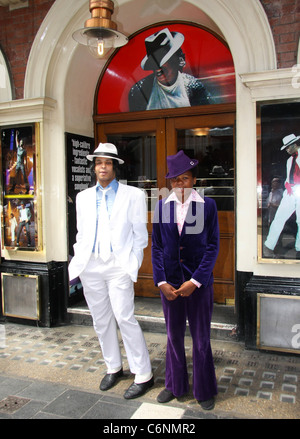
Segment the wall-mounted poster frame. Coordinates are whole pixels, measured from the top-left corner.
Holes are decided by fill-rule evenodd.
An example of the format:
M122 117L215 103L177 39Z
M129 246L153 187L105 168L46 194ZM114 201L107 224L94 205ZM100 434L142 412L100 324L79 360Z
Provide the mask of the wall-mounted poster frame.
M227 45L219 36L207 29L193 23L181 21L164 22L145 28L131 36L128 43L114 52L103 70L98 82L95 104L95 114L107 114L186 107L235 102L235 71L232 55Z
M91 163L85 157L93 152L95 143L93 138L72 133L65 133L66 154L67 160L66 166L67 180L67 191L68 209L67 213L68 219L68 259L71 260L74 255L74 251L73 247L76 241L77 228L76 227L76 197L79 192L88 188L96 183L91 173ZM82 285L80 279L76 278L70 282L69 295L69 299L74 298L78 295L82 295Z
M271 294L257 293L257 347L260 349L293 353L300 354L300 327L299 320L300 300L300 296L291 295Z
M2 208L1 225L2 247L9 251L42 251L41 199L40 188L40 127L38 123L29 123L5 127L1 127L1 162Z
M295 99L257 102L257 183L258 205L258 262L277 263L300 263L300 157L297 153L300 146L300 99Z

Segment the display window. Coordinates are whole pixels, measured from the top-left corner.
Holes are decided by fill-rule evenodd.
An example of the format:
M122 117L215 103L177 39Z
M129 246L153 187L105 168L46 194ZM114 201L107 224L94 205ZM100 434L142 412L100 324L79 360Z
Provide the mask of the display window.
M2 246L10 250L37 250L41 249L42 242L41 235L41 215L39 214L41 205L41 196L39 192L39 168L37 160L39 145L39 125L34 123L33 124L5 127L1 129L2 171L2 205L3 209L2 218Z

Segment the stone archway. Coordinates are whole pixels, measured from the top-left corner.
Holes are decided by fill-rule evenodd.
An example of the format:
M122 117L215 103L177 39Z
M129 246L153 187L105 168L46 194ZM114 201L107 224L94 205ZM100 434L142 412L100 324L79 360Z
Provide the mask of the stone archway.
M237 269L241 271L252 271L256 252L256 116L250 91L243 82L240 75L276 69L275 45L267 18L259 0L249 0L245 3L238 0L181 0L174 2L164 2L164 9L157 0L118 0L118 7L115 6L114 18L120 30L129 36L143 27L171 20L183 20L193 22L207 26L222 36L228 44L232 54L235 66L237 90L236 151L237 171L236 177L238 213L237 218ZM47 162L47 170L45 178L49 178L48 184L54 183L57 191L61 192L65 184L64 153L64 132L68 131L93 136L93 124L92 120L94 97L98 78L106 62L94 60L85 48L78 46L72 38L72 33L83 25L84 21L90 16L86 0L56 0L42 24L34 41L28 62L25 80L24 95L26 99L45 97L53 99L56 103L50 117L44 121L44 157ZM65 215L65 202L60 201L60 214ZM248 223L250 217L251 225L246 231L244 224ZM65 239L56 233L57 240ZM168 4L172 13L166 13ZM247 251L247 257L243 257L245 247Z
M215 26L215 30L219 30L229 46L232 53L237 74L257 71L270 70L276 68L276 60L274 44L269 24L263 8L258 0L250 0L243 4L238 0L230 0L225 3L218 0L204 0L176 1L177 8L173 9L171 15L166 16L165 11L158 4L148 16L143 9L147 6L148 0L118 0L118 7L115 7L114 18L123 32L129 35L141 28L156 22L180 19L210 26ZM52 7L41 26L33 44L28 63L25 80L24 94L25 99L44 96L55 98L57 83L62 81L61 74L65 80L69 72L69 67L88 61L91 55L83 53L73 40L71 35L77 29L83 26L83 22L90 17L86 0L57 0ZM98 71L104 65L98 62ZM138 14L143 12L142 19ZM256 50L259 43L260 51ZM58 68L62 63L64 68ZM70 17L70 10L74 12ZM132 14L129 21L128 14Z
M12 91L10 74L6 60L0 48L0 102L7 102L11 100L12 100Z

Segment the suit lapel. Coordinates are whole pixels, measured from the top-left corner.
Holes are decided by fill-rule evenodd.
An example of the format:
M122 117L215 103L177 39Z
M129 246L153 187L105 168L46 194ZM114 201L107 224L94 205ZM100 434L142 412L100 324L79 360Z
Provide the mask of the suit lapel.
M118 188L115 199L113 205L111 214L110 219L113 219L118 213L123 206L124 202L124 197L126 190L126 185L119 183Z
M85 211L89 212L89 215L91 223L94 226L92 227L96 227L97 214L96 199L96 186L93 186L90 191L89 196L87 199L87 210Z
M179 235L177 223L176 206L174 201L169 201L171 202L165 203L163 205L163 213L162 222L168 226L178 237Z

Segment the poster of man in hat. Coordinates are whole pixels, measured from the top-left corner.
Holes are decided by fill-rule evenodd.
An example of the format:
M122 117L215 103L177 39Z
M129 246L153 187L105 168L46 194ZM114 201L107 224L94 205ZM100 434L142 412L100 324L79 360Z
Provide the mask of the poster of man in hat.
M34 195L35 162L34 164L35 148L34 129L32 125L20 126L8 128L2 128L1 133L2 159L2 169L5 195Z
M39 137L37 133L38 128L36 123L30 123L6 127L1 128L1 144L2 158L1 162L2 182L2 203L3 209L2 224L4 228L3 245L9 249L34 251L38 245L38 225L37 220L38 196L36 190L37 184L36 161L37 151L39 147Z
M123 112L198 106L215 103L228 103L235 102L236 89L235 82L235 71L231 53L224 41L220 38L206 29L196 25L179 22L169 22L167 26L163 24L148 28L132 36L127 44L115 52L111 58L99 81L97 104L97 114L109 114ZM117 76L119 81L114 81Z
M300 136L296 136L295 134L289 134L283 138L283 144L281 147L281 151L285 150L290 156L287 161L286 166L286 171L285 190L277 211L271 224L267 238L264 244L265 248L264 253L268 256L272 256L280 236L285 224L295 211L296 216L297 232L295 243L296 252L300 254L300 158L298 154L300 146L300 141L299 143Z
M179 32L171 32L167 27L145 38L146 54L141 63L142 69L146 71L152 71L152 73L139 81L131 88L129 95L129 107L130 111L137 111L168 108L187 107L195 105L204 105L214 103L214 99L206 89L201 81L193 76L183 72L186 63L184 54L181 47L185 38L183 34Z
M260 120L258 134L258 190L261 182L261 202L258 206L259 210L258 226L259 246L258 256L267 259L271 262L272 259L280 260L300 260L300 158L298 154L300 146L300 135L298 130L300 121L300 102L290 100L282 102L263 102L258 105L258 120ZM272 212L269 211L272 204Z

